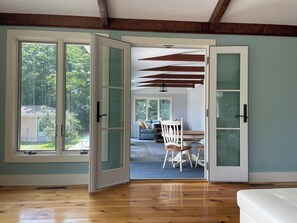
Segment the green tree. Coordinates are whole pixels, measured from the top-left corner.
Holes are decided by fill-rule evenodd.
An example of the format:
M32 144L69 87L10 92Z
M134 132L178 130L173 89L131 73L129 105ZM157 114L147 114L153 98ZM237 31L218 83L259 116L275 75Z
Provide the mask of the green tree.
M53 141L55 138L55 126L56 116L54 110L46 106L42 106L41 109L43 115L39 120L39 125L43 130L46 136ZM71 113L67 111L66 118L66 124L68 128L66 133L65 134L65 139L68 140L74 139L78 137L81 130L81 126L80 122L77 118L76 120L75 114Z
M90 54L84 45L67 45L66 50L66 105L67 111L71 112L76 114L77 119L82 123L83 130L88 130L89 122L89 115L90 107L89 103L90 99Z
M21 86L21 105L47 105L51 107L56 107L56 98L52 96L56 95L56 81L49 83L47 81L49 76L53 76L56 77L56 71L57 67L56 56L57 48L56 44L47 43L22 42L21 45Z
M45 105L56 109L56 94L57 72L57 43L22 42L21 47L22 54L21 55L21 93L21 105ZM88 130L89 122L89 112L90 108L89 104L90 96L90 54L87 49L88 46L79 44L65 44L66 58L65 65L66 79L65 89L66 105L66 120L69 113L70 114L75 114L76 119L81 123L84 131ZM67 132L71 131L70 126L67 126Z

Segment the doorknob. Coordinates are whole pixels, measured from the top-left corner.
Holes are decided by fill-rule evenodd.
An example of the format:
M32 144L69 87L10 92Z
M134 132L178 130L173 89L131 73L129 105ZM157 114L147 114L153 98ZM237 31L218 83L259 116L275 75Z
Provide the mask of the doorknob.
M244 104L243 110L244 114L242 115L237 115L234 117L242 117L245 119L243 120L246 124L248 118L247 113L247 104Z
M100 103L98 100L97 105L97 122L100 122L100 118L104 116L107 116L107 114L100 114Z

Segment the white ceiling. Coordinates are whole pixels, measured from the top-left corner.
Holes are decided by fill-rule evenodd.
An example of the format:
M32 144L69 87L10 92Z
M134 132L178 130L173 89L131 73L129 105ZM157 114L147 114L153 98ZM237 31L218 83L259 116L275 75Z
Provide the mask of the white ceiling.
M208 22L216 5L219 0L107 0L108 4L109 18L116 18L147 19L166 20L185 21ZM240 23L278 24L283 25L297 25L297 0L231 0L231 1L221 21L221 22ZM42 14L65 15L99 17L99 13L97 0L0 0L0 12L5 13L23 13Z

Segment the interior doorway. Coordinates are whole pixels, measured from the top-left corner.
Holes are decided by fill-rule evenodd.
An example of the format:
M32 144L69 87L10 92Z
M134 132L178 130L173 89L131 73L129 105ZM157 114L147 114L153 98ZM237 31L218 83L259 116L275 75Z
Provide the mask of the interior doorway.
M164 143L158 141L154 135L154 122L160 120L160 100L169 100L170 106L168 117L173 120L178 119L182 117L185 121L185 129L200 130L207 132L206 120L207 88L206 89L207 80L205 80L207 71L207 64L208 46L202 46L197 44L196 47L189 48L185 40L185 47L170 45L172 46L155 47L153 44L149 47L134 46L131 50L131 132L131 179L207 179L207 172L202 165L196 165L196 158L192 160L196 168L188 168L189 170L182 173L175 169L168 162L163 171L162 166L165 155ZM186 86L167 87L167 92L160 92L161 85L159 81L161 77L153 78L154 75L161 75L168 74L167 79L170 74L189 75L204 75L202 79L193 79L183 84L188 84L189 82L196 83L192 86ZM138 119L140 115L136 114L137 104L139 100L145 101L148 106L150 101L156 101L158 111L153 114L147 114L141 118L145 121L151 121L151 130L145 130L152 132L150 137L147 133L146 138L140 138L140 124ZM204 55L203 62L189 61L185 60L163 60L159 58L170 55ZM193 143L192 154L197 155L199 151L201 160L207 153L201 153L201 145L205 146L205 140ZM173 70L167 71L161 69L167 66L173 66L194 67L194 71L182 71L178 69L178 72ZM197 71L197 67L204 67L204 71ZM170 80L178 80L182 85L182 80L174 78ZM147 58L157 58L159 59L148 60ZM156 67L162 70L151 70ZM156 84L155 80L158 80ZM189 167L189 165L183 164Z

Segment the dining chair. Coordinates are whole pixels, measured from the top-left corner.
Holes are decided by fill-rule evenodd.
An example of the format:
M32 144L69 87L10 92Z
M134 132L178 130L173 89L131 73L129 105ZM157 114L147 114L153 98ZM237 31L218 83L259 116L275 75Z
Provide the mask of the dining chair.
M180 121L161 121L162 136L163 136L166 153L163 164L163 170L165 167L168 156L168 152L171 151L172 153L172 159L171 161L173 165L174 159L173 160L174 152L179 152L178 156L179 158L180 172L182 172L183 156L183 152L185 151L188 157L191 166L192 168L192 164L191 157L189 151L191 149L191 145L185 143L183 139L183 124L182 117Z

